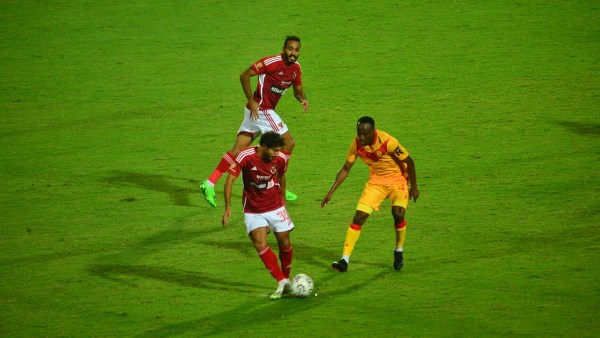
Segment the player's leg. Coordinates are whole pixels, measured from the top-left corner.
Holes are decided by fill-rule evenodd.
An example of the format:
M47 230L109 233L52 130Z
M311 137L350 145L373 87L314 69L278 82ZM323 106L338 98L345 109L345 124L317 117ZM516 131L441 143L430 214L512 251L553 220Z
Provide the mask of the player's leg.
M282 232L276 232L274 233L278 243L280 265L282 273L285 279L283 281L279 281L278 289L276 292L280 291L284 294L290 292L290 276L293 258L293 249L290 241L289 236L290 231L286 231Z
M279 299L283 294L286 284L289 284L289 280L285 278L278 263L277 257L270 247L267 242L267 235L270 231L268 217L270 216L266 214L253 214L245 213L244 216L248 235L253 244L253 245L265 267L269 272L273 278L277 279L278 285L276 291L269 297L272 299Z
M378 210L381 203L388 196L382 186L367 183L359 200L353 220L347 230L343 248L343 252L342 259L332 264L333 268L341 272L347 271L350 257L359 238L362 228L369 216L373 211Z
M277 238L279 253L279 258L282 272L285 277L289 279L292 265L293 254L293 250L289 236L289 230L284 232L275 232L275 237Z
M286 156L288 157L288 164L292 153L293 149L295 146L295 142L289 131L288 131L281 135L283 140L285 144L281 152ZM297 195L286 189L286 200L289 201L293 201L297 199Z
M246 147L250 146L253 140L254 134L250 132L240 131L237 136L233 146L228 152L223 155L220 161L210 176L200 184L200 188L206 200L211 206L216 208L217 204L215 200L215 195L214 186L223 175L230 168L238 154Z
M368 212L361 210L357 209L354 217L352 222L348 228L346 234L343 249L343 253L342 258L338 261L332 263L332 267L337 270L341 272L347 271L350 257L358 240L363 226L372 211ZM368 209L370 208L359 204L358 208L363 209Z
M268 244L266 239L268 231L268 226L264 226L255 229L250 232L249 235L254 247L263 263L272 276L274 278L278 281L284 279L283 273L282 273L278 263L277 257Z
M286 284L288 283L281 270L278 263L277 257L268 244L266 240L268 229L268 225L263 227L257 228L250 232L249 236L262 262L273 278L277 280L278 286L275 292L269 297L272 299L279 299L283 294Z
M393 266L395 270L401 270L404 264L403 249L406 233L406 227L405 212L408 205L408 190L405 184L393 188L390 196L392 205L392 213L396 238L396 247L394 251L394 259Z
M403 260L403 248L406 232L406 222L404 218L405 210L402 206L392 206L392 213L394 221L394 225L396 237L396 247L394 251L394 261L393 265L394 269L398 270L402 269L404 263Z
M278 114L273 110L264 110L259 112L259 118L255 121L255 125L264 133L270 131L280 134L285 144L281 152L284 156L288 157L288 161L295 146L295 142L290 133L287 126ZM292 201L297 199L297 195L286 189L286 201Z
M273 229L274 234L278 243L279 253L279 258L282 272L287 282L284 286L284 293L289 291L289 280L292 266L293 256L293 250L290 238L290 232L294 229L294 225L285 207L282 207L278 209L268 213L269 217L269 222Z
M281 134L281 138L283 139L285 144L282 150L283 153L290 156L292 152L295 147L295 141L291 135L289 131L285 132L286 133Z
M254 137L254 134L247 132L240 132L237 136L233 146L227 153L225 153L217 166L211 175L209 176L208 181L214 186L226 171L227 172L230 167L234 163L235 159L243 149L251 145Z

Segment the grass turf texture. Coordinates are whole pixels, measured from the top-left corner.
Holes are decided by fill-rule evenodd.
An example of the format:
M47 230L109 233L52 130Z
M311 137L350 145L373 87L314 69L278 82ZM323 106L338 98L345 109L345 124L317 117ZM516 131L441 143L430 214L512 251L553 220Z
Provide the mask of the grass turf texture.
M299 1L274 8L274 2L51 2L23 1L0 3L0 78L2 255L0 259L1 297L0 335L9 336L284 336L596 336L600 335L598 251L600 211L598 170L600 125L599 112L600 9L594 1L492 2ZM289 188L300 197L288 207L297 227L292 236L295 253L294 272L312 276L318 298L268 300L276 285L262 266L244 233L241 208L236 210L229 229L220 228L221 209L213 210L196 189L230 145L241 120L244 100L238 78L240 72L261 56L279 52L285 34L298 34L304 41L300 60L311 108L305 115L290 93L283 98L279 108L298 144L288 174ZM359 163L325 210L317 207L343 162L358 117L369 114L380 128L396 136L415 158L422 196L407 212L408 228L404 269L398 273L392 269L393 230L387 204L366 223L346 274L333 273L328 264L340 257L345 232L368 173ZM216 190L222 208L222 181Z

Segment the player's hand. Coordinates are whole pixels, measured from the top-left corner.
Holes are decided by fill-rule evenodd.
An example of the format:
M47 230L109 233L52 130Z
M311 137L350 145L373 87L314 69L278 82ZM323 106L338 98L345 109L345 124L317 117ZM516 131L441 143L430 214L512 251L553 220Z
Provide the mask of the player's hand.
M409 198L410 200L411 196L416 203L418 197L420 196L420 192L418 188L411 188L409 192Z
M258 119L258 110L259 106L257 102L254 101L254 99L250 99L249 102L250 112L250 116L253 121L257 121Z
M226 208L224 213L222 217L222 225L223 227L227 227L229 218L231 217L231 208Z
M301 103L303 106L304 107L303 110L305 112L308 110L309 106L309 102L307 100L303 100Z
M331 199L332 197L331 193L328 193L323 199L320 204L321 204L321 208L325 207Z

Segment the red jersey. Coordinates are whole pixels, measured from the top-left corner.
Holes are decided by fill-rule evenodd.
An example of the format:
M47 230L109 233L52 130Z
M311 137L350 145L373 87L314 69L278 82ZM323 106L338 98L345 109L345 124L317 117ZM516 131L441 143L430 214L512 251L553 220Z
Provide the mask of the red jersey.
M251 66L252 70L258 74L258 81L256 90L254 93L254 99L259 105L259 110L265 110L270 109L274 110L281 97L291 85L301 85L301 66L296 62L288 66L284 62L281 54L265 57L256 62Z
M243 178L243 184L244 186L243 197L244 213L262 213L274 210L283 206L282 194L279 179L286 172L288 158L281 153L268 163L264 161L258 153L257 147L248 147L241 152L236 159L236 168L232 174L237 177L241 171Z

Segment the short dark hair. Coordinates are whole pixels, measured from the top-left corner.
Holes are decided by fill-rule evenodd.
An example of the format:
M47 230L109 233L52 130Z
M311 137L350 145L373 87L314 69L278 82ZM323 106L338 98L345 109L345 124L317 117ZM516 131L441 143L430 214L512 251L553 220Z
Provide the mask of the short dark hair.
M262 146L269 148L281 147L285 145L283 138L281 138L280 134L271 131L263 134L262 135L259 144Z
M285 48L287 45L288 41L298 41L296 42L301 43L300 38L297 36L292 35L288 35L285 40L284 43L283 47Z
M374 119L368 116L364 116L358 119L360 120L357 121L357 125L363 123L370 124L373 129L375 129L375 123Z

